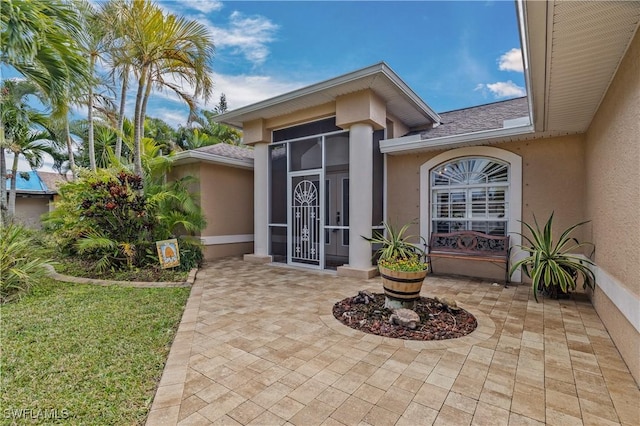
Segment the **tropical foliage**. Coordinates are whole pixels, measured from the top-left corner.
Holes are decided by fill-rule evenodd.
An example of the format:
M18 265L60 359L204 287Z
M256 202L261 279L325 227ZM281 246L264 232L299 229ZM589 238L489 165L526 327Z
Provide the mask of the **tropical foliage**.
M32 287L41 283L46 279L47 275L45 264L49 262L46 258L39 256L38 245L35 239L31 236L31 232L23 227L15 224L10 224L0 228L0 304L19 297Z
M15 215L16 181L13 177L17 176L19 159L22 155L33 168L41 166L44 153L50 153L56 144L55 135L48 128L49 118L29 105L29 97L41 97L41 93L35 85L25 80L5 80L0 89L0 114L3 125L4 143L4 149L0 149L0 161L4 164L5 148L13 154L13 160L11 168L11 173L7 176L5 167L5 176L11 178L8 206L7 210L10 216Z
M159 264L155 251L155 241L173 238L180 234L192 234L202 229L206 224L204 217L192 194L187 191L189 177L164 185L149 181L143 192L142 178L124 169L100 169L96 172L86 171L74 182L67 183L60 188L60 199L45 221L46 227L52 232L64 254L93 260L95 269L100 272ZM198 244L187 242L185 238L180 245L186 250L201 251ZM185 253L185 258L201 259L198 254L192 255ZM181 265L184 269L192 265L187 265L183 261Z
M389 223L383 223L384 228L384 232L375 231L372 238L363 237L375 247L378 247L373 257L378 259L378 265L388 268L392 270L410 272L419 271L428 269L428 265L424 260L425 250L415 244L411 243L411 240L416 240L423 241L423 238L411 235L406 235L410 224L406 224L398 230Z
M518 246L529 255L514 262L510 271L512 275L520 266L527 276L531 278L534 295L536 302L538 292L547 292L553 295L560 293L566 293L576 288L576 281L581 276L583 280L583 287L595 288L595 276L591 268L595 263L577 253L583 247L589 246L593 247L593 243L580 243L570 236L575 229L589 222L587 221L578 223L564 230L557 239L554 238L553 227L553 220L554 214L552 213L542 229L534 215L534 226L523 222L530 235L520 234L528 244Z

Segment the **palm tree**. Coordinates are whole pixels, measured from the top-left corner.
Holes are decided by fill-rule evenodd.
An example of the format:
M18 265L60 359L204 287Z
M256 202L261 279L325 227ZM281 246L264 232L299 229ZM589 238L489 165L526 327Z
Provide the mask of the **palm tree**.
M28 81L6 80L2 86L2 94L0 98L1 120L4 124L5 138L5 146L0 154L4 159L4 148L8 149L14 154L11 172L11 181L8 205L8 215L12 217L15 213L16 185L19 156L22 155L28 160L33 169L41 166L43 153L50 151L49 147L54 142L51 133L48 129L48 118L29 105L28 100L29 96L38 95L38 88ZM6 187L1 190L6 192Z
M37 1L25 0L3 0L0 7L0 63L12 67L40 89L50 104L61 114L67 112L66 102L68 98L69 86L71 82L77 85L86 85L90 82L88 63L82 55L76 41L80 38L82 31L77 10L71 2L60 0ZM0 155L0 188L5 188L6 174L6 163L3 155ZM7 148L2 119L0 121L0 148ZM0 211L6 209L6 197L4 189L0 194Z
M87 114L87 137L89 162L89 166L92 171L96 171L96 163L94 133L94 99L95 70L97 61L103 59L110 47L113 31L108 27L109 23L105 18L103 11L97 8L86 0L78 0L77 3L83 19L84 28L83 37L81 40L81 44L84 54L89 57L89 67L90 77L93 84L88 85L88 92L86 96Z
M4 0L0 12L0 46L2 46L0 57L3 64L13 67L41 90L52 104L63 100L69 80L88 83L89 79L88 63L82 55L76 40L80 39L82 32L78 11L72 2L60 0L34 1L28 0Z
M115 157L119 161L122 154L122 137L125 120L126 97L127 93L130 73L132 65L127 53L127 44L128 24L127 20L129 16L128 9L129 4L127 0L111 0L102 4L101 14L106 27L111 31L109 42L107 59L111 68L110 77L115 84L118 80L120 84L120 102L117 117L115 153Z
M130 63L137 78L137 89L134 114L134 172L142 176L141 143L147 102L154 86L161 90L168 89L174 92L193 109L195 105L194 97L202 96L207 100L212 90L212 84L210 63L213 56L213 42L208 30L198 22L177 17L171 14L164 14L160 8L149 0L129 1L125 20L128 24L129 30L120 43L123 47L121 51L123 57L120 63ZM185 83L194 87L194 94L189 94L180 87Z

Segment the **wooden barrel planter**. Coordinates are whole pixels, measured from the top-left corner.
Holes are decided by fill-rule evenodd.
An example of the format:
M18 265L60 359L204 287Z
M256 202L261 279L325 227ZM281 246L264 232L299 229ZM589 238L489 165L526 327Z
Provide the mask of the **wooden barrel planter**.
M382 278L385 296L390 299L401 302L412 302L419 299L422 285L427 274L427 270L414 272L407 272L395 271L379 266L380 274Z

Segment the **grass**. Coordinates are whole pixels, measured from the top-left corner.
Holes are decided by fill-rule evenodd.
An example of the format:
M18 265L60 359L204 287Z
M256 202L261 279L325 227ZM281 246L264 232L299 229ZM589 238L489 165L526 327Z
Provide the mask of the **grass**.
M0 364L0 404L4 420L11 413L17 417L22 409L22 419L15 419L19 423L39 415L39 423L81 424L86 425L129 425L142 424L146 418L176 330L189 294L189 288L138 289L113 286L105 287L61 283L49 280L18 301L0 306L0 339L1 343Z

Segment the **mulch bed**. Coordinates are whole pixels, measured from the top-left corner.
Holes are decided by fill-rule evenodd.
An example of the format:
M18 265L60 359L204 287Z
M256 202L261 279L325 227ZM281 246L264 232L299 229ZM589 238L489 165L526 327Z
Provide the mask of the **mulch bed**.
M420 324L414 329L391 324L389 320L394 311L384 308L385 294L372 293L373 297L368 303L362 303L362 297L356 296L344 299L336 303L333 308L333 316L342 323L354 329L367 333L386 337L422 341L451 339L464 336L475 330L477 326L477 320L473 315L461 308L454 310L431 298L421 297L416 303L415 311L420 317Z

